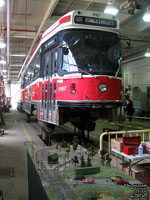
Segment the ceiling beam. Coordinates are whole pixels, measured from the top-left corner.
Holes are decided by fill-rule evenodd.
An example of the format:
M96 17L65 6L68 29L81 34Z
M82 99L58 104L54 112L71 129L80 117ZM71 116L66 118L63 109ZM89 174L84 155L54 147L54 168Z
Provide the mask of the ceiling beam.
M145 24L145 25L140 27L139 30L139 32L142 32L150 30L150 24Z
M92 0L89 2L97 3L107 4L107 1L105 0ZM81 0L84 1L88 2L90 1L88 0Z

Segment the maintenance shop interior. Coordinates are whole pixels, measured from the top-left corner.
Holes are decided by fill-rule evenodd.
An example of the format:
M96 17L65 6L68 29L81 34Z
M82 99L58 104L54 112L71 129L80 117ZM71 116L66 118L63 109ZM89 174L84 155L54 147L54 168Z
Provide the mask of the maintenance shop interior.
M102 199L109 200L150 200L150 68L150 2L146 0L24 0L0 0L0 133L0 200L98 200Z

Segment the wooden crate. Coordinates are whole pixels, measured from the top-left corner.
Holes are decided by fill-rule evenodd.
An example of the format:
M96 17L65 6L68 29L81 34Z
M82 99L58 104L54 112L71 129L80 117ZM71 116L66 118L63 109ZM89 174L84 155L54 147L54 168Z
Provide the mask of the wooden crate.
M111 148L117 150L117 151L122 152L123 151L122 140L121 138L116 138L118 139L111 139Z

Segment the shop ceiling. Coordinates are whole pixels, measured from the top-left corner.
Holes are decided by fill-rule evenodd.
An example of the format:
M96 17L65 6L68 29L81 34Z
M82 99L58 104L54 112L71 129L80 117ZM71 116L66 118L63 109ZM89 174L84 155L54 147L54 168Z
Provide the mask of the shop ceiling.
M12 82L18 82L18 75L21 68L25 63L27 59L31 54L43 32L59 18L66 13L72 10L79 9L91 10L96 11L104 12L104 10L107 5L107 0L6 0L4 8L0 8L0 37L4 39L8 47L4 50L0 50L0 57L6 58L8 65L0 64L0 70L3 71L3 75L7 77ZM150 46L150 22L144 22L142 18L146 10L146 8L150 2L147 0L125 0L127 1L119 0L115 0L115 5L119 8L119 12L116 17L120 20L121 49L123 60L124 62L131 59L135 59L144 56L144 52L146 48ZM7 67L10 73L4 72ZM9 10L9 7L10 5L10 19L8 14ZM14 56L19 54L21 56ZM9 54L9 60L7 57Z

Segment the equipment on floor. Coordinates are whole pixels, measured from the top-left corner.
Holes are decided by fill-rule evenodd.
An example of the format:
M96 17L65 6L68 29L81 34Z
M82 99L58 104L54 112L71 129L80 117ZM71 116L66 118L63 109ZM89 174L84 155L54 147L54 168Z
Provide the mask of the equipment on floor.
M0 136L4 135L4 129L0 129Z

